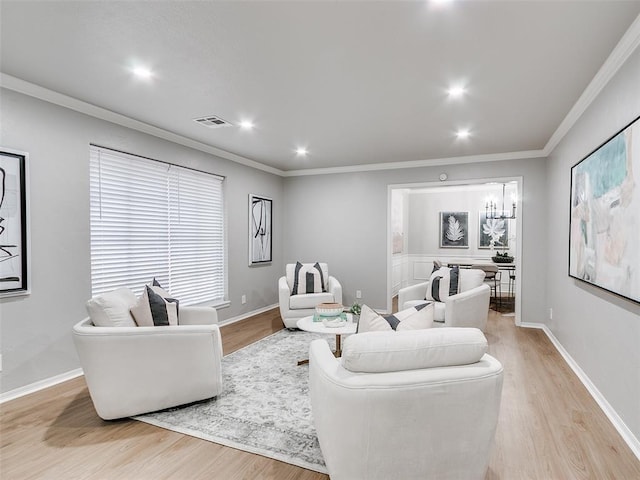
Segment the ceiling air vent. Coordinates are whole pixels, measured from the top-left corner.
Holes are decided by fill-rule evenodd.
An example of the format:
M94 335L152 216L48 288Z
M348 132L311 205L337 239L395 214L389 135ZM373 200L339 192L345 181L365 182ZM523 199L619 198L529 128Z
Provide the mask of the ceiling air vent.
M194 119L194 121L204 126L211 128L217 128L233 126L231 123L217 116L213 115L203 117Z

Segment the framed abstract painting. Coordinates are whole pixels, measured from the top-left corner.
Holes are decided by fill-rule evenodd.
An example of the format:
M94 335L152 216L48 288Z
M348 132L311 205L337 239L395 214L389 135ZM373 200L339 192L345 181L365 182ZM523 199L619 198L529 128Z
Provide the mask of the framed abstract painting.
M272 262L272 199L256 195L250 194L249 197L249 266L268 263Z
M0 297L29 294L29 273L28 211L27 180L27 153L0 148Z
M640 302L640 116L606 141L571 168L569 255L569 276L636 302Z

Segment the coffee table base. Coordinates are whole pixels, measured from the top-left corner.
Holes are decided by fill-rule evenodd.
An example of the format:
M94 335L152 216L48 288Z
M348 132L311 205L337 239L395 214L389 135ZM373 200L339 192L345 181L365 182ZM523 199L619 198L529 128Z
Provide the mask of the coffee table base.
M337 358L341 357L342 352L341 345L341 334L336 334L336 350L337 351L333 352L335 357ZM297 362L298 366L309 363L309 359L304 359L306 360L301 360Z

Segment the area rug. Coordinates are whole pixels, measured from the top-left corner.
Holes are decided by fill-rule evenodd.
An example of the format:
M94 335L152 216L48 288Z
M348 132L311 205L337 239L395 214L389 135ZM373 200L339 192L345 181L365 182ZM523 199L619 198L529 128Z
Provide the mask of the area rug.
M312 421L310 401L308 394L308 365L297 366L297 361L308 357L309 343L316 338L323 338L329 341L331 348L335 348L335 337L299 331L282 330L242 349L225 356L222 361L224 391L217 398L189 405L134 417L138 420L164 428L295 465L322 473L327 472Z

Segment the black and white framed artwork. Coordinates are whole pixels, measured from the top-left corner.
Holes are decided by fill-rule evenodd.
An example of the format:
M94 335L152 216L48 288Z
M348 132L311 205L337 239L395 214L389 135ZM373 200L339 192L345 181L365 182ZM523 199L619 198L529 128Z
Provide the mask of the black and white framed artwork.
M6 149L0 149L0 297L29 294L29 287L28 208L27 185L27 153Z
M469 229L468 212L440 212L440 248L469 248Z
M272 199L266 197L250 194L249 197L249 266L268 263L272 262Z
M485 249L505 250L509 248L509 219L488 219L485 211L479 211L479 240L478 248Z

